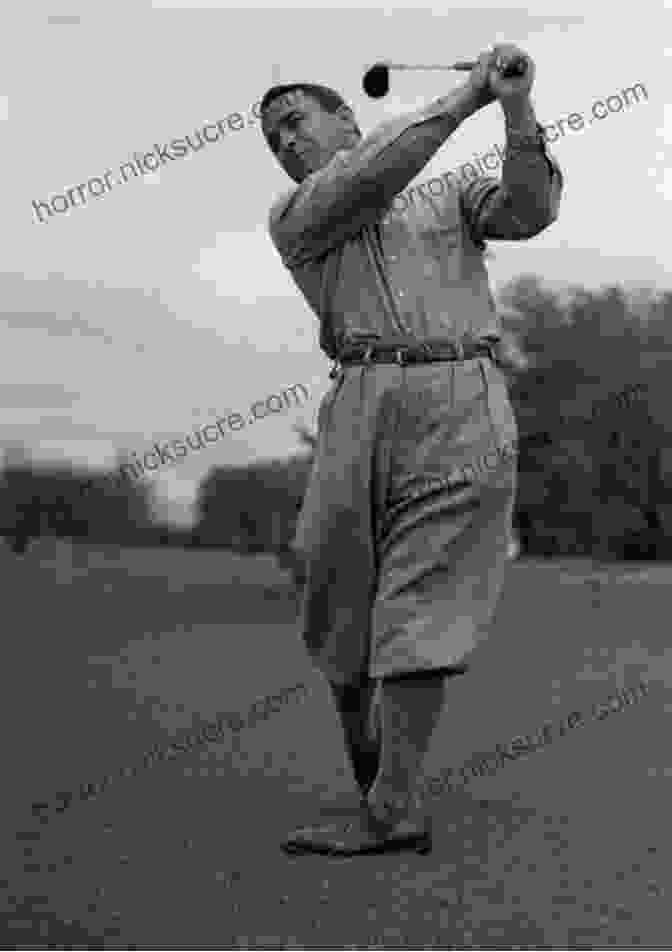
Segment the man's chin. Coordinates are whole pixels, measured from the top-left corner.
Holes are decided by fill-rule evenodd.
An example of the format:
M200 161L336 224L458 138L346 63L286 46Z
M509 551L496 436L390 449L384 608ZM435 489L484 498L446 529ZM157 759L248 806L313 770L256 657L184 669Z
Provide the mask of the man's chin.
M293 170L286 170L289 176L296 184L300 184L307 178L310 173L308 170L304 169L300 172Z
M306 159L301 162L296 164L291 170L285 169L292 180L299 184L307 178L327 165L332 157L326 156L320 161L311 161Z
M303 163L300 168L295 168L289 173L291 178L297 183L301 183L316 170L311 163Z

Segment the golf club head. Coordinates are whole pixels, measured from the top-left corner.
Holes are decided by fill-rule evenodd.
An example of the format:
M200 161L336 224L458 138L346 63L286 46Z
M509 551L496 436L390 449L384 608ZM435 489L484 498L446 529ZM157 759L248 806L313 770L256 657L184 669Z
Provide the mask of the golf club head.
M390 85L390 65L380 62L372 66L365 74L363 78L363 89L368 96L375 99L382 98L389 93ZM511 62L501 73L504 78L512 78L524 75L527 65L525 57L519 57ZM475 62L461 61L449 66L432 68L444 68L448 70L468 71L474 68ZM404 66L403 69L416 69L412 66ZM418 65L417 70L421 71L424 67Z
M384 97L389 91L390 86L389 75L389 67L382 63L378 63L369 69L364 76L363 81L363 89L368 96L375 99Z

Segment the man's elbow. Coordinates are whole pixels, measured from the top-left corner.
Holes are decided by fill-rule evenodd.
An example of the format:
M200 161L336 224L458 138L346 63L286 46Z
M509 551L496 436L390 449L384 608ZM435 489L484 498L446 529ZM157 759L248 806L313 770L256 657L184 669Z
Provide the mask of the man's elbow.
M526 239L536 237L545 231L556 219L558 215L549 214L530 223L527 229L527 233L523 237Z
M551 177L550 187L537 190L528 189L520 198L518 220L523 232L522 238L533 238L544 231L557 220L563 189L563 176L558 168L556 174Z
M544 204L542 203L536 203L534 208L529 209L524 216L515 216L519 231L519 237L524 240L538 236L557 220L558 216L558 209L557 204L553 203Z

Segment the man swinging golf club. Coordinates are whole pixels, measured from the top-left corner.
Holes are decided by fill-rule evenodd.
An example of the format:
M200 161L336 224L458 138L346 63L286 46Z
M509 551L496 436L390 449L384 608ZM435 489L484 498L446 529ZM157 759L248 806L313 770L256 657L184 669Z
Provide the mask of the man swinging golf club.
M501 44L481 56L463 84L419 111L385 122L363 137L351 110L333 90L304 82L272 87L261 101L262 129L269 147L297 187L274 203L270 215L270 235L286 267L321 323L320 346L334 361L333 384L320 404L315 462L298 524L295 547L306 562L307 576L303 605L303 638L313 662L329 681L362 797L360 813L353 821L297 829L284 844L287 851L353 855L404 848L430 849L430 829L419 791L419 771L443 707L447 680L467 671L466 659L491 620L502 585L511 530L516 478L515 455L506 449L517 442L517 429L497 348L502 335L482 258L486 240L525 240L537 235L557 218L563 175L548 153L530 99L535 64L517 47ZM506 151L501 178L475 177L466 184L450 178L440 194L418 189L414 199L394 202L467 118L498 100L505 120ZM474 467L474 480L459 476L466 464L498 452L498 466ZM507 78L507 65L523 56L523 75Z

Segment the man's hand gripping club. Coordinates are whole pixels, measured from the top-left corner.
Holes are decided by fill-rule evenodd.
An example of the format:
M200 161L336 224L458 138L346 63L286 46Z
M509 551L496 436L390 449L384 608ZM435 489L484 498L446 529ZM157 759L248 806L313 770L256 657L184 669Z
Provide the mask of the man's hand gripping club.
M487 51L480 54L474 68L471 72L465 85L473 94L478 110L498 99L504 108L526 102L529 98L535 75L535 67L531 58L518 47L511 44L500 44ZM506 77L501 73L511 61L521 58L525 61L526 67L525 72L522 76Z

